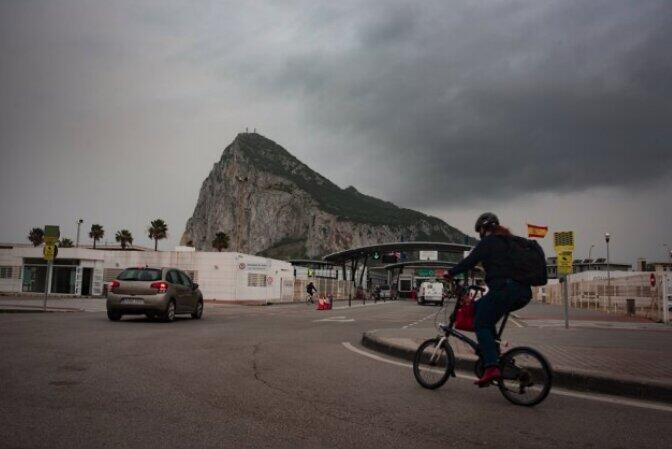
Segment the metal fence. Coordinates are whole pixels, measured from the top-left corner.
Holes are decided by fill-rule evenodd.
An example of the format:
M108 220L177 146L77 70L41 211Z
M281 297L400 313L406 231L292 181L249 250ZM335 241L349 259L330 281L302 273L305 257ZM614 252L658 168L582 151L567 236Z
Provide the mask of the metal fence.
M318 296L325 295L333 295L334 300L343 300L348 299L348 296L352 294L354 298L354 290L352 285L352 281L339 280L322 278L314 278L310 279L294 279L294 302L301 302L306 300L307 294L306 288L309 283L312 282L316 288Z
M621 314L633 314L655 320L662 320L662 299L661 276L657 275L656 287L651 287L649 273L611 279L610 288L606 279L572 281L572 275L568 279L569 284L568 297L570 307L598 310ZM533 288L533 297L535 301L559 305L563 304L561 283Z

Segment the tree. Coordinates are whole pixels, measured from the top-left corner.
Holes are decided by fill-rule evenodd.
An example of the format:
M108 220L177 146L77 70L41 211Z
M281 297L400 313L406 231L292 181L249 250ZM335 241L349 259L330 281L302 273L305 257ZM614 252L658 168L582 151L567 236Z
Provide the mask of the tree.
M40 245L44 242L44 233L43 229L39 228L32 228L29 233L27 237L29 241L33 244L34 248Z
M129 231L125 229L118 231L115 236L115 240L120 243L123 250L125 250L128 244L132 245L133 241L133 237L130 231Z
M104 230L102 226L98 224L92 224L90 229L89 236L93 241L93 249L96 249L96 243L103 238L104 234Z
M64 248L72 248L74 245L73 241L71 239L67 238L62 238L58 244L59 247Z
M226 233L222 232L217 232L212 242L212 246L218 250L220 253L223 249L227 249L229 246L229 242L230 238L229 237Z
M150 222L150 226L151 225L148 229L148 234L149 238L155 240L155 251L159 250L158 249L158 241L167 237L168 227L164 220L160 219L156 219Z

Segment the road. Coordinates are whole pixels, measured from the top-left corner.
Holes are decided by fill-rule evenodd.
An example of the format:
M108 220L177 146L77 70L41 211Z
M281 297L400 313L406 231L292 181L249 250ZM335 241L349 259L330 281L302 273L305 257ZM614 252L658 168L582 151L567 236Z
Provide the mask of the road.
M444 388L431 392L418 386L406 364L370 353L359 346L362 332L373 329L406 326L427 317L435 309L407 303L390 303L318 313L304 305L261 307L208 307L203 321L182 319L168 325L131 317L113 324L100 312L49 314L0 314L0 423L0 447L20 448L125 447L268 447L279 448L354 447L417 448L452 447L512 447L653 448L672 447L672 408L622 403L553 394L537 408L525 409L508 404L494 388L479 390L466 378L451 379Z

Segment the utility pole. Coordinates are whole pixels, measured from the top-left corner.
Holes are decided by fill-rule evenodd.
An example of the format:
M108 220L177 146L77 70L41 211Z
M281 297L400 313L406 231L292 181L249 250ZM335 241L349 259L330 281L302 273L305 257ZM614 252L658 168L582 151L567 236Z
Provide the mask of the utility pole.
M595 245L591 245L589 249L588 260L588 271L590 271L591 270L592 258L591 259L592 249L593 249Z
M607 278L608 283L607 288L607 296L608 300L607 304L608 312L611 307L611 293L610 270L610 256L609 245L610 239L610 235L607 231L607 233L605 233L605 238L607 249Z
M81 218L76 221L77 226L76 239L75 247L79 247L80 236L80 232L81 224L85 221Z

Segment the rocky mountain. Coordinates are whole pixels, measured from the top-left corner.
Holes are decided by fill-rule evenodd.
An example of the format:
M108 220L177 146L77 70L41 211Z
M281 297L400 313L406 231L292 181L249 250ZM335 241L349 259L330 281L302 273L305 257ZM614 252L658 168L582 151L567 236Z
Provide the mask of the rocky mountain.
M193 215L188 221L180 243L202 250L212 250L211 243L217 232L226 232L230 237L230 250L263 255L276 258L307 257L313 258L344 249L372 244L399 241L402 236L407 240L452 242L465 243L465 235L441 220L361 193L353 187L342 189L301 162L278 144L256 133L240 133L225 150L203 183Z

